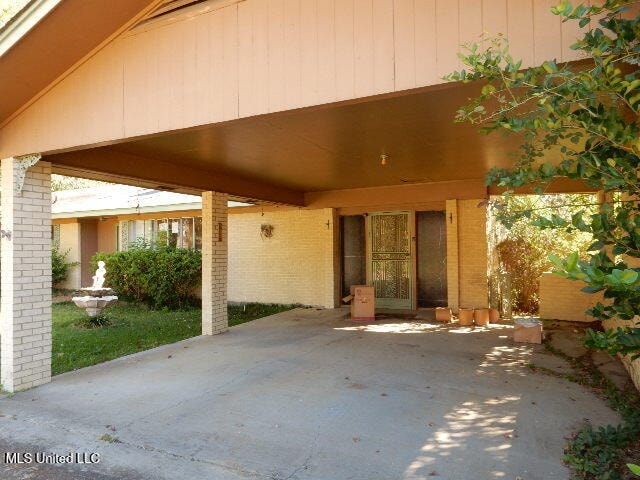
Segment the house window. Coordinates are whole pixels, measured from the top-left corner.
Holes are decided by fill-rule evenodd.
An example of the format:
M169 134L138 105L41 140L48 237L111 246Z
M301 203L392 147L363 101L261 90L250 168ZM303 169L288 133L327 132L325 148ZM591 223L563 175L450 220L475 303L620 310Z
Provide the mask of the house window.
M202 250L202 217L195 217L194 220L194 248L197 250Z
M120 239L119 250L125 250L133 243L151 246L167 246L175 248L192 249L196 249L201 250L202 243L201 239L202 227L202 221L201 217L184 217L182 218L158 219L125 221L119 222Z
M51 234L52 244L57 245L61 244L60 243L60 229L61 229L60 225L52 225L51 230Z

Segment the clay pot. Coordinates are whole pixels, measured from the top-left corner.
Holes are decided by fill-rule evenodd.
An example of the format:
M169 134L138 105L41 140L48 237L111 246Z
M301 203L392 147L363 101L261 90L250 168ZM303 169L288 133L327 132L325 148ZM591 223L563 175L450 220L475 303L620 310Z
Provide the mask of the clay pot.
M492 308L490 309L489 310L489 322L493 324L501 323L500 322L500 314L498 309Z
M487 308L482 308L478 309L474 309L474 318L476 325L481 326L485 326L489 324L489 309Z
M472 326L473 324L474 310L469 308L459 308L458 315L458 321L459 325L464 326Z
M438 321L447 323L451 322L451 316L452 318L451 309L447 307L436 307L435 312L435 319Z

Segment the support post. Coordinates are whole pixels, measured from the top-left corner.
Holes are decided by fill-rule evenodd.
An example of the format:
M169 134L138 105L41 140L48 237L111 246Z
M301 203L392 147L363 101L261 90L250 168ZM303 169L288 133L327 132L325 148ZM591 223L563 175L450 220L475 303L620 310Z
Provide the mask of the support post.
M227 205L228 195L210 191L202 193L202 214L203 218L202 231L202 335L213 335L223 333L228 330L227 298L227 281L228 253L227 228L228 216Z
M456 315L459 308L459 296L460 292L459 279L459 260L458 237L458 209L457 200L454 199L450 200L446 200L446 209L445 214L447 246L447 289L448 305Z
M1 218L3 234L1 244L0 381L4 389L10 392L26 389L49 382L51 378L51 332L52 324L51 301L51 165L47 162L38 162L40 155L31 155L25 157L9 158L1 160Z

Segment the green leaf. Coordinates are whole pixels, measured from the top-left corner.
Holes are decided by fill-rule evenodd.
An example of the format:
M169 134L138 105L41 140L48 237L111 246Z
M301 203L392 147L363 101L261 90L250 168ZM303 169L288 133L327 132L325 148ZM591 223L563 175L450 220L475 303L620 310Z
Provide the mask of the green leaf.
M554 61L545 61L542 65L543 69L549 74L557 72L557 66Z
M579 255L578 252L574 252L570 254L565 263L565 267L567 271L572 271L576 270L579 259Z
M636 282L638 278L638 272L631 270L623 270L621 271L614 268L613 273L618 279L621 283L626 284L632 284Z
M557 255L553 254L549 254L547 257L550 262L551 263L555 266L559 268L564 268L563 262L561 258Z
M495 86L494 86L490 84L487 84L483 86L481 90L481 94L487 96L495 92L496 90Z
M627 464L627 466L631 471L633 473L638 476L640 476L640 466L633 464Z

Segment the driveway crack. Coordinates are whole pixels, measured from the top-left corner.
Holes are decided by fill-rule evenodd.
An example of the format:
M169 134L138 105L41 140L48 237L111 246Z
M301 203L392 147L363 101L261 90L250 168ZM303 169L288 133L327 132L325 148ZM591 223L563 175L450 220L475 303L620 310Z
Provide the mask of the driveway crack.
M308 453L303 462L300 466L294 469L288 476L284 477L272 476L270 480L291 480L296 478L297 474L303 471L310 469L310 465L311 461L315 455L318 446L320 435L319 429L317 429L315 434L314 439Z

